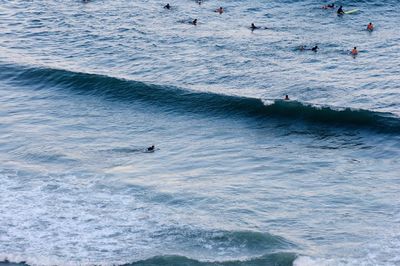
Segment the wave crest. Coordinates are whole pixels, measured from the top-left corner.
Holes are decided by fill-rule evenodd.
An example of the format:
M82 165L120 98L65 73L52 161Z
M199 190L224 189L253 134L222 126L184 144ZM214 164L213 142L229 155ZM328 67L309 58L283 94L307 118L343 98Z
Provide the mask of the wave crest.
M297 120L315 123L322 123L326 125L367 128L388 133L400 133L400 118L393 114L361 109L354 109L347 107L340 108L336 107L311 104L297 101L286 101L278 99L262 99L247 97L204 92L198 92L176 88L171 86L160 86L124 79L95 74L90 74L57 69L36 67L25 67L9 64L0 64L1 78L7 82L34 87L38 89L53 87L65 89L70 89L79 93L104 97L109 100L124 101L138 101L148 103L154 106L162 107L164 111L173 112L183 112L208 113L229 116L235 115L248 116L258 119L273 118Z

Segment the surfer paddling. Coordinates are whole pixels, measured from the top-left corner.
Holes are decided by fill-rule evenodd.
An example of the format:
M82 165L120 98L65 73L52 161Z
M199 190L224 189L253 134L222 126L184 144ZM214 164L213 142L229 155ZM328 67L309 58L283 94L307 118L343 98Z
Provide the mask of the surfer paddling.
M148 153L149 152L151 152L155 150L155 146L153 145L147 148Z
M333 3L331 4L329 4L322 7L324 9L331 9L335 8L335 4Z
M317 52L319 48L318 45L315 45L315 46L311 48L307 48L306 45L300 45L297 49L300 51L304 51L309 50L315 52Z
M220 7L214 11L218 13L221 14L225 11L224 10L223 7Z

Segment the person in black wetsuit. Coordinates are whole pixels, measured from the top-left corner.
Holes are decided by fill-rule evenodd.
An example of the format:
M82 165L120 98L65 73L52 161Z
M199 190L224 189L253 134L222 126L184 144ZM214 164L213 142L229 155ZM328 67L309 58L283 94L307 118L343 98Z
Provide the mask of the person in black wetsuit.
M256 29L259 29L260 27L255 26L254 23L251 23L251 27L250 27L252 31Z
M316 44L311 50L312 51L317 52L319 48Z
M166 9L170 9L171 8L169 3L166 3L168 4L163 7Z
M341 5L337 11L338 16L339 15L343 15L344 13L343 8Z
M155 146L153 145L149 147L148 146L147 151L154 151L155 150Z
M191 24L196 25L197 25L197 19L194 19Z

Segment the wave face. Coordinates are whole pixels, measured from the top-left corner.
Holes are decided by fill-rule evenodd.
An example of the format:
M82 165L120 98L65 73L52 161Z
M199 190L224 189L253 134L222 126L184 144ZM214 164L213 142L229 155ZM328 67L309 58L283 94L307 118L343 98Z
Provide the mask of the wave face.
M156 106L161 106L167 111L210 113L229 116L236 115L248 116L256 118L273 118L305 121L315 123L321 123L335 127L341 127L367 128L383 132L396 134L400 132L400 118L393 114L366 110L341 107L324 106L294 101L288 101L276 99L261 99L179 89L175 87L155 85L124 79L95 74L82 73L58 69L35 67L26 67L15 65L9 65L1 64L2 78L10 82L31 87L42 88L56 87L76 91L80 94L84 94L104 97L110 100L125 101L141 101Z
M143 261L139 261L134 263L128 264L124 264L124 266L144 266L169 265L174 265L181 266L185 265L202 266L215 266L219 265L224 266L245 266L249 265L256 266L288 266L293 265L293 261L295 260L296 256L290 253L276 253L274 254L267 255L252 259L241 261L210 262L203 262L179 256L161 256L148 259Z
M156 241L163 241L165 245L172 244L177 247L167 247L164 252L168 251L172 254L182 254L188 253L188 255L160 255L143 259L139 259L130 263L126 263L114 262L113 265L155 265L230 265L234 266L247 265L277 265L282 266L291 265L297 257L296 253L286 252L277 252L277 250L283 250L295 247L293 244L280 237L264 233L248 231L205 231L181 229L158 230L150 237ZM4 260L0 261L0 266L53 265L63 264L62 260L53 260L39 256L27 257L21 256L0 254ZM238 257L233 260L228 258L220 260L207 258L206 254L215 251L225 253L225 258L229 254L230 257ZM82 261L79 263L83 265L104 264L108 263L93 260L91 261ZM196 250L195 254L190 257L191 250ZM216 252L215 257L221 257ZM174 243L169 243L172 238ZM244 254L240 256L234 253ZM70 262L72 265L76 262ZM180 246L181 250L177 250Z
M296 255L289 253L275 253L256 258L240 261L241 260L233 261L223 261L219 262L205 261L200 261L181 256L175 256L171 255L165 256L158 256L144 260L139 261L125 264L121 264L121 266L169 266L167 265L176 266L219 266L262 266L288 266L293 265ZM29 266L24 262L15 263L7 260L5 261L0 261L0 266Z

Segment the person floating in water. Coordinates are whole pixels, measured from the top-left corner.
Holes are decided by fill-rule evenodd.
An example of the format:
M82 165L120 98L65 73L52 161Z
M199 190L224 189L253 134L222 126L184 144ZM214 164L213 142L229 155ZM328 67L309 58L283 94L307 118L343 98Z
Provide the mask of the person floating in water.
M355 46L351 52L352 55L355 56L358 54L357 46L356 48Z
M217 12L220 14L222 14L224 11L223 7L220 7L214 11Z
M196 26L197 24L197 19L194 19L191 24L192 24Z
M343 10L343 8L341 5L337 11L337 14L340 15L341 15L345 14Z
M284 101L285 100L290 100L288 95L285 95Z
M369 31L373 31L374 27L372 23L370 22L367 27L368 32Z
M311 51L317 52L319 48L316 44L312 49L311 47Z
M330 4L323 6L323 9L331 9L335 7L335 4L333 3L331 4Z
M155 150L155 146L153 145L149 147L148 146L147 151L154 151Z
M171 7L169 3L168 3L163 7L166 9L170 9Z

